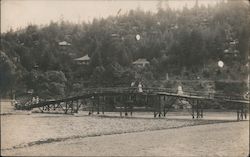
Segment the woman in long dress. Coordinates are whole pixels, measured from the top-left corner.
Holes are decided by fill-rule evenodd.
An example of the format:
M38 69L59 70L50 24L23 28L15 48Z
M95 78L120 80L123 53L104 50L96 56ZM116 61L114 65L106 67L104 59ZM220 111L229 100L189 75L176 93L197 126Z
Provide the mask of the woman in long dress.
M142 87L141 81L140 83L139 81L138 87L138 91L139 93L143 92Z
M177 89L177 94L179 95L183 95L183 90L181 85L179 85Z

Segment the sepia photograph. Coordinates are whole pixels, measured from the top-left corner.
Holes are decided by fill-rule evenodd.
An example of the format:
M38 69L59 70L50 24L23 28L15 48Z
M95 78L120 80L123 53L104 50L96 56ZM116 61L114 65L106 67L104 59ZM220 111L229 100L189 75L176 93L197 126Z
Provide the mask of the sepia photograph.
M249 118L250 100L249 96L250 80L250 0L245 0L0 0L1 13L0 58L0 82L1 156L152 156L175 157L249 157L250 153Z

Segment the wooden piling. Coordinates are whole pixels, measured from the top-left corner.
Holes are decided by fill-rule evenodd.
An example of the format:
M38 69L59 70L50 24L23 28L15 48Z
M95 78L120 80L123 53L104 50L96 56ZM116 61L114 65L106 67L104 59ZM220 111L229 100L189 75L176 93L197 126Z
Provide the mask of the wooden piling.
M100 96L97 96L97 114L99 114L100 101Z

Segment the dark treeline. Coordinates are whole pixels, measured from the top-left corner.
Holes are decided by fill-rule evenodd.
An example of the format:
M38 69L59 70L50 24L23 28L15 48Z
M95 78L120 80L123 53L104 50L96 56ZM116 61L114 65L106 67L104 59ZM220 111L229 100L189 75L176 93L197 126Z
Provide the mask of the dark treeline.
M247 57L249 52L250 22L250 13L248 4L240 0L236 1L222 2L212 7L196 6L190 9L186 7L181 10L164 9L160 8L157 13L146 12L139 10L132 10L125 15L111 16L105 19L94 19L92 23L73 24L65 21L53 22L46 26L29 25L24 29L15 31L11 30L6 33L1 34L0 74L1 76L0 87L2 95L9 95L14 91L18 94L24 93L33 88L35 94L44 97L60 97L77 92L88 86L129 86L132 81L138 79L144 82L144 86L157 86L161 80L165 79L166 73L168 73L170 79L184 79L193 80L198 78L201 80L242 80L247 78ZM139 58L145 58L150 62L150 66L139 70L132 66L132 62ZM81 57L87 54L91 57L89 66L79 65L75 64L74 58ZM220 59L225 63L224 68L219 68L217 64ZM71 44L67 46L61 46L57 43L65 41ZM135 37L138 33L142 39L138 40Z

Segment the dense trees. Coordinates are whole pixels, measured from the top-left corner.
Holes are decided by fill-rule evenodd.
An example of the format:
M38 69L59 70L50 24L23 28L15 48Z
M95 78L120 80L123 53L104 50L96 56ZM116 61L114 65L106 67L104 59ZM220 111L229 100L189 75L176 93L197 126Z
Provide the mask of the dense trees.
M24 29L15 31L10 31L1 35L1 61L0 65L1 79L1 93L7 93L13 88L20 88L14 84L23 84L22 88L30 89L34 89L38 95L55 97L70 93L75 90L89 86L121 85L128 86L132 80L139 78L143 80L147 86L153 85L155 81L161 80L168 73L170 78L192 79L196 78L218 80L224 79L231 80L242 80L246 78L247 72L246 64L249 53L250 25L250 18L249 5L241 0L235 1L222 2L212 7L196 6L190 9L186 7L182 10L171 10L171 8L163 9L160 7L157 13L144 12L140 10L132 10L127 14L114 17L112 16L105 19L94 19L92 23L78 25L63 21L59 22L51 22L48 26L39 27L35 25L31 25ZM145 58L151 62L151 66L140 71L132 66L132 62L139 58ZM89 66L80 66L75 64L73 59L87 54L92 58ZM217 64L218 60L223 60L225 64L224 69L218 69ZM63 41L70 43L70 45L64 46L57 44ZM142 39L138 40L134 38L138 33Z
M6 94L3 92L8 91L12 91L12 90L14 87L15 77L16 71L16 67L12 61L10 59L4 52L0 51L0 90L1 88L0 94Z

